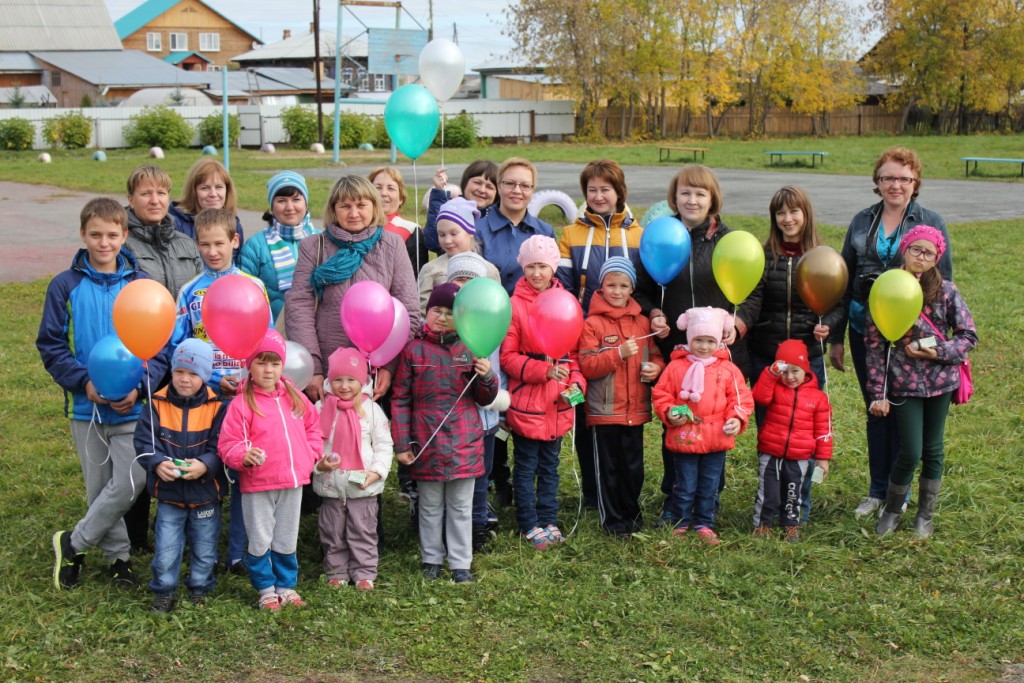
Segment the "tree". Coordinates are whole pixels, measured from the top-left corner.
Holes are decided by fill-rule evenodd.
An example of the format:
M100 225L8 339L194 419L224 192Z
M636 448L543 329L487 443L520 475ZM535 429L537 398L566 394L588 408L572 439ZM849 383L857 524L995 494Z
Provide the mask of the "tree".
M24 107L26 103L26 97L19 85L14 85L8 98L9 107L13 109L18 109Z

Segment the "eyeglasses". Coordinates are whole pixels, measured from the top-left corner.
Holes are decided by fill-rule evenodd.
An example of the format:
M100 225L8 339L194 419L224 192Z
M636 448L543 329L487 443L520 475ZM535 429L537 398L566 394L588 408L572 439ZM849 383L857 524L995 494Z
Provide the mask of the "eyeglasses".
M499 183L505 190L512 191L519 187L524 192L529 192L534 189L534 185L527 182L518 182L507 180L503 180Z
M908 185L913 184L916 180L915 178L903 176L902 177L894 176L879 176L879 183L887 185Z
M938 253L915 246L911 246L906 250L911 256L920 258L927 262L931 262L935 260Z

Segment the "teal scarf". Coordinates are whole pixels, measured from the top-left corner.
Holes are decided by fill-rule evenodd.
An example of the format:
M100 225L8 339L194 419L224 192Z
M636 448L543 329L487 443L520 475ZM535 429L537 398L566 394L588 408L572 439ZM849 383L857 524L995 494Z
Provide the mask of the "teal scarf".
M313 270L310 281L313 291L318 300L322 298L324 289L330 285L342 283L350 279L361 266L367 253L374 247L381 238L384 231L383 227L378 226L373 235L364 240L355 242L339 240L332 235L329 229L323 233L338 247L338 251L327 261Z

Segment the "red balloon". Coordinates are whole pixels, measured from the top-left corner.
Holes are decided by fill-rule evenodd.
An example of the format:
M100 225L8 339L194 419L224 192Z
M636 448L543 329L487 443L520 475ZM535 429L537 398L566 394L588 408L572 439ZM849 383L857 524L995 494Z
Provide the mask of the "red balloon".
M245 275L231 274L217 279L208 289L203 299L201 310L201 319L207 335L216 346L231 358L245 360L257 348L269 328L270 318L270 309L266 294L257 283Z
M540 293L531 308L528 321L529 333L535 342L546 355L556 360L563 357L569 352L577 348L584 321L581 307L577 299L565 289L551 289Z

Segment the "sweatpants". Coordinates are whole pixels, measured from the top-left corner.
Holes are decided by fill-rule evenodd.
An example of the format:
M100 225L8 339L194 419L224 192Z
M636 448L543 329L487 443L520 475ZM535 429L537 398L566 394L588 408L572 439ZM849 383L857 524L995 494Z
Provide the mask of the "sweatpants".
M801 521L801 502L803 485L809 474L811 460L790 460L759 453L759 484L755 502L754 519L754 526L773 526L775 517L778 516L782 527L799 526Z
M293 588L297 582L298 570L296 552L302 497L302 487L246 493L241 494L243 513L248 541L248 552L246 560L252 585L262 593L274 588Z
M319 536L324 549L324 571L328 578L346 581L375 580L377 576L378 558L378 539L377 532L378 510L378 496L344 499L323 497L319 513Z
M84 517L79 520L72 531L71 542L76 551L82 552L93 547L100 549L108 561L128 560L130 556L130 544L126 526L123 518L145 486L146 472L137 462L134 445L135 421L111 425L81 420L71 420L71 432L77 448L86 489L88 509Z
M447 544L448 569L470 569L472 561L472 515L473 493L476 480L469 478L446 481L417 481L419 496L419 531L422 563L442 565L445 557L445 539Z
M644 479L643 425L630 426L622 425L599 425L589 429L592 438L600 523L603 530L613 534L626 534L642 528L642 515L640 507L640 497Z

